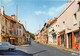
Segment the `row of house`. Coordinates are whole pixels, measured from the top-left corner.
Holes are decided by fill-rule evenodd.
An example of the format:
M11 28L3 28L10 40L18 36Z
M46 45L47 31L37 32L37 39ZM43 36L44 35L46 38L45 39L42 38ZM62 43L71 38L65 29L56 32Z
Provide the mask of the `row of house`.
M47 23L48 27L47 26L46 31L44 28L46 27L44 26L41 31L40 29L35 35L35 39L37 42L37 40L41 42L43 41L44 38L44 41L46 41L42 43L44 44L46 42L48 44L56 45L61 46L68 48L73 48L74 49L75 48L77 43L79 43L79 38L80 40L79 36L80 38L80 32L79 34L80 28L80 0L71 0L73 1L68 1L67 4L66 8L59 16L54 18L54 19L49 20ZM45 33L44 31L45 31L47 32ZM44 37L39 37L42 36ZM47 33L47 36L46 34Z
M24 24L20 23L21 22L17 20L17 16L13 15L9 16L5 14L4 9L3 5L2 7L1 5L0 18L0 42L10 42L12 44L20 44L18 43L22 44L26 43L30 37L28 30L27 32L26 30L23 25Z

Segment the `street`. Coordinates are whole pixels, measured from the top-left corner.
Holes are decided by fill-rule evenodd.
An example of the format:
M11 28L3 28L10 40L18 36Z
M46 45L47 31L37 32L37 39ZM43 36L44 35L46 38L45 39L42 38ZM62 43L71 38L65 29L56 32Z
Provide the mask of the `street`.
M7 51L0 51L0 55L17 55L30 56L78 56L76 54L72 54L72 53L61 50L60 50L56 48L50 47L45 45L39 44L34 41L32 41L31 45L27 47L23 47L19 46L21 47L17 46L16 49L16 50L11 52Z

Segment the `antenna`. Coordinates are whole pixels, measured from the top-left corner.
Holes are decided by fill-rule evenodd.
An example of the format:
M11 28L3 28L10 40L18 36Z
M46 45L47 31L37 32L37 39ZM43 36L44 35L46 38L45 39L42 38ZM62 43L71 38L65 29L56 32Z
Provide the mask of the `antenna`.
M27 24L25 19L25 29L27 29L26 26Z
M18 6L16 6L16 20L18 20L18 17L17 19L18 16L18 12L17 14L18 10Z

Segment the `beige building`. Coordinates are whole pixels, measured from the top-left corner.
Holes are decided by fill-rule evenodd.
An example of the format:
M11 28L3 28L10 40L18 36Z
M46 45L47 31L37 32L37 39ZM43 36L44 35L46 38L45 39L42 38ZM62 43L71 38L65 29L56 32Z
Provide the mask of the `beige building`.
M51 20L48 30L48 43L53 45L57 45L57 18L53 18L55 19Z
M40 41L40 30L38 30L35 34L35 41Z
M57 23L58 27L58 44L59 46L63 46L67 48L75 48L76 43L80 42L79 41L79 26L80 16L79 18L80 14L80 11L79 13L80 8L78 2L80 1L76 0L74 0L70 2L68 1L67 3L67 7L58 17L57 21L58 25Z
M77 43L79 43L79 33L80 19L80 0L75 0L71 1L68 1L67 4L66 9L58 16L56 21L54 23L54 19L53 22L50 26L48 32L48 39L49 37L48 42L50 44L56 44L54 42L56 38L57 44L55 45L62 46L68 48L75 48ZM54 34L53 33L56 33L57 35L58 36L54 39L55 36L53 36ZM53 31L54 29L54 32ZM53 35L52 36L52 34L53 34Z
M23 39L24 29L25 29L22 23L19 23L21 22L17 20L17 16L13 15L9 16L4 13L4 7L2 5L0 15L1 29L1 42L10 42L12 44L20 44L18 43L23 44Z

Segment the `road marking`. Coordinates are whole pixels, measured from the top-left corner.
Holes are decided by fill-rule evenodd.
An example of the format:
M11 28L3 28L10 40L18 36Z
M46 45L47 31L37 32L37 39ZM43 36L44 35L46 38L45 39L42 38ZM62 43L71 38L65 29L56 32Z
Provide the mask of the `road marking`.
M78 55L79 54L73 53L70 54L74 55Z

